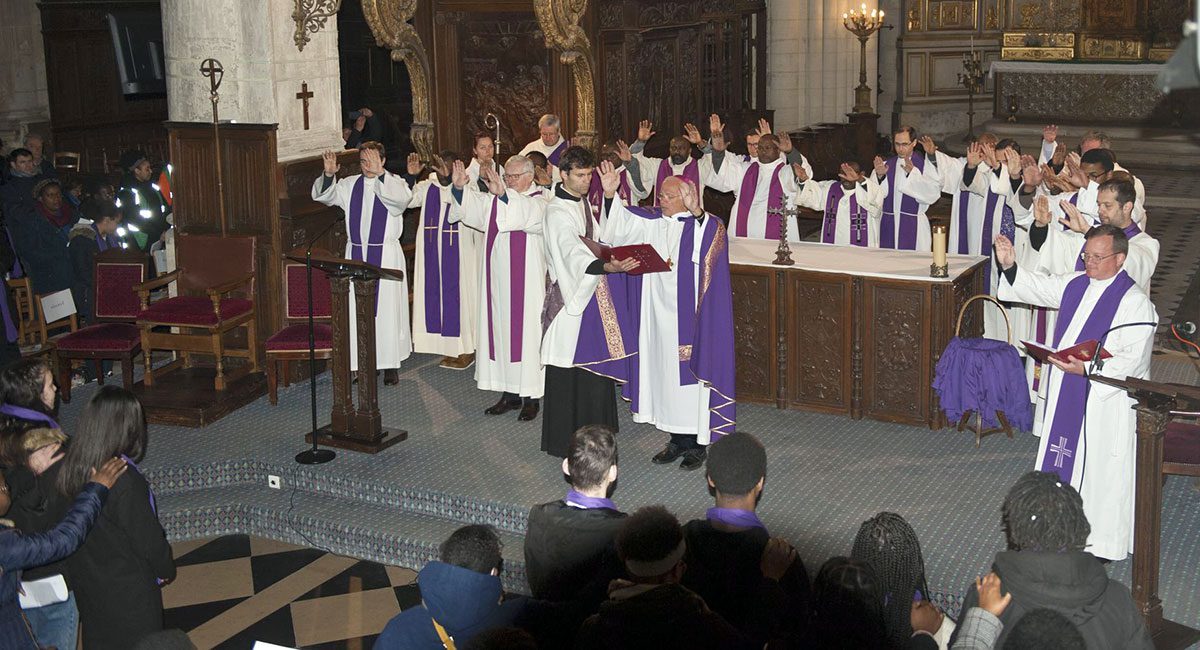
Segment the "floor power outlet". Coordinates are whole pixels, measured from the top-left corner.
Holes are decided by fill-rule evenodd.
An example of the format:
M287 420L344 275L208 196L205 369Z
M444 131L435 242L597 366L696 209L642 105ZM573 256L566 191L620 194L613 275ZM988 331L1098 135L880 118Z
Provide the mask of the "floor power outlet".
M268 475L268 486L273 489L281 489L281 480L279 476L273 475Z

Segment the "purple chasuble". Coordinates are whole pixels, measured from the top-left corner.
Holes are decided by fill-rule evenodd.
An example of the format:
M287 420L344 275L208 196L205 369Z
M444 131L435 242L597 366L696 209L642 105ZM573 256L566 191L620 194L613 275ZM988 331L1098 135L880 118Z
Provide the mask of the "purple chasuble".
M351 243L351 260L364 261L377 267L382 265L383 247L388 215L387 209L377 195L373 195L373 204L371 210L368 239L365 243L361 241L361 225L366 176L360 176L353 186L348 214L349 224L347 235ZM376 294L375 315L378 315L378 284ZM382 176L377 182L382 183Z
M888 185L888 192L885 198L881 222L880 247L898 249L914 250L916 246L918 219L920 203L914 198L902 192L900 214L896 215L893 208L896 189L895 180L899 161L899 157L892 157L887 161L888 169L887 175ZM923 172L925 163L924 156L914 152L911 159L915 169ZM897 238L896 229L897 218L899 222L899 234Z
M762 528L765 532L766 528L754 511L729 508L713 507L706 510L706 518L711 521L718 521L727 525L740 528L751 528L753 527Z
M1071 480L1088 399L1089 382L1087 377L1063 372L1054 417L1048 432L1048 447L1039 470L1057 473L1065 483ZM1072 345L1089 340L1099 340L1109 330L1122 299L1134 282L1123 269L1105 289L1091 311ZM1056 349L1063 345L1062 339L1074 316L1091 281L1087 275L1081 275L1070 281L1064 291L1055 330L1054 345Z
M571 488L568 492L564 500L565 505L582 509L594 509L603 508L618 511L613 501L607 498L599 497L589 497Z
M739 237L747 237L748 223L749 214L757 188L760 173L761 163L755 161L750 164L744 174L740 190L737 196L737 211L735 225L735 234ZM784 195L780 179L780 173L787 165L782 163L774 170L769 187L767 210L783 208ZM768 211L765 235L765 239L778 239L780 232L780 223Z
M570 145L569 140L565 139L547 156L548 163L557 167L563 153Z
M510 269L510 315L513 321L510 328L510 361L516 363L522 361L524 316L527 233L523 231L508 232L510 251L509 265ZM499 235L497 215L499 197L493 196L486 238L486 251L485 255L489 353L489 359L495 361L494 322L491 290L492 268L492 255L496 239ZM534 197L541 194L540 190L528 195Z
M658 168L654 188L654 207L660 206L658 194L662 184L666 179L674 174L669 158L662 159ZM691 158L680 175L683 178L693 183L698 192L702 193L698 163L697 159Z
M430 183L425 199L423 212L424 254L425 327L427 332L449 338L458 337L461 332L459 258L461 239L455 241L460 235L458 223L449 222L450 205L441 203L441 189L434 183ZM440 233L445 233L445 238L440 237Z
M822 238L822 243L834 244L836 240L838 209L844 195L845 191L840 182L835 181L828 191L824 215ZM856 188L849 193L850 237L851 245L863 247L868 246L868 211L857 203Z

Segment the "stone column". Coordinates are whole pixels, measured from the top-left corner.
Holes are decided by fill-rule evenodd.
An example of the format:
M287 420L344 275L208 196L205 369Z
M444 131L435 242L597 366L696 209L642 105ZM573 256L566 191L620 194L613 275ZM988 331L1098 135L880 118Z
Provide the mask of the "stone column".
M0 137L5 141L3 154L13 147L19 146L28 124L49 121L49 107L45 66L45 56L41 31L40 13L34 0L3 0L0 4L0 41L5 43L6 55L0 59Z
M212 118L208 79L199 74L200 62L209 57L220 60L225 70L220 93L220 119L241 122L278 124L278 155L280 162L315 155L328 148L341 149L341 108L336 18L330 18L300 51L294 41L296 26L292 18L293 0L162 0L167 75L169 120L206 123ZM295 97L305 81L314 96L309 102L309 130L303 129L303 102Z

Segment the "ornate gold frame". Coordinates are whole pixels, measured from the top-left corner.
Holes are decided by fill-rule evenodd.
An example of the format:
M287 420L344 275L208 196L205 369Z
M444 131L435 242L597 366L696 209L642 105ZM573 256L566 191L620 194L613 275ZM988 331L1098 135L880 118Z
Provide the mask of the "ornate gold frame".
M431 72L426 50L415 28L409 23L416 13L418 0L362 0L363 12L378 45L390 50L392 60L405 62L412 87L413 109L413 120L410 130L410 136L415 148L423 160L432 160L434 153L434 125L432 120L430 84Z
M547 48L560 51L560 61L572 69L576 102L577 120L572 138L572 144L595 150L597 134L596 125L594 73L590 41L579 23L587 9L588 0L533 0L534 12L544 33Z
M325 25L327 20L336 15L340 9L342 0L295 0L295 7L292 17L297 26L294 36L294 42L299 51L303 51L306 44L311 40L309 33L316 33Z

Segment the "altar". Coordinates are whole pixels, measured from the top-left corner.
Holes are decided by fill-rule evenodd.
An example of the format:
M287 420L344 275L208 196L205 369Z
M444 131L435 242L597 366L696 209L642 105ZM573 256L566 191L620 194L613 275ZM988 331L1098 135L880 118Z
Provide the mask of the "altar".
M936 363L953 334L959 310L969 298L983 292L985 256L948 255L949 277L930 278L930 253L804 243L792 244L793 267L772 265L777 242L731 238L730 251L738 400L772 404L779 408L798 409L942 428L943 420L932 385ZM978 300L964 313L962 336L982 336L982 306Z

